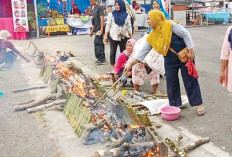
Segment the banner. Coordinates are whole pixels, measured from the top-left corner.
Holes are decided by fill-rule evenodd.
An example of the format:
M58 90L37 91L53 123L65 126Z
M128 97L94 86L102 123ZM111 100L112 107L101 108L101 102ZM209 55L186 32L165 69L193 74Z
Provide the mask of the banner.
M25 0L11 0L12 6L12 11L14 27L14 32L28 32L29 30L28 24L27 11L27 1Z

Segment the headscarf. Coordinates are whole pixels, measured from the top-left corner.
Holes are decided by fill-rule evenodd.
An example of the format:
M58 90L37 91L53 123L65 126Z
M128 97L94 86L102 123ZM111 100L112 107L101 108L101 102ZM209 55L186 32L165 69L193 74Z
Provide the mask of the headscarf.
M132 43L131 44L133 48L133 50L136 42L137 41L133 39L129 39L126 44L127 46L128 43ZM124 52L126 55L126 50Z
M153 10L148 13L152 22L155 26L155 27L151 33L148 36L146 40L156 51L164 56L166 56L171 43L172 29L172 22L168 20L166 20L164 15L161 11L155 10Z
M123 26L125 23L126 17L127 19L128 13L127 15L125 4L123 0L116 0L115 3L119 3L118 4L120 7L120 11L113 10L115 11L112 12L114 19L115 23L119 26Z
M129 39L126 44L130 42L130 44L131 42L133 49L136 42L136 40L134 39Z
M170 18L169 14L168 13L163 5L162 0L154 0L158 2L160 7L160 11L163 12L167 20L171 19ZM154 2L154 1L153 0L153 2Z

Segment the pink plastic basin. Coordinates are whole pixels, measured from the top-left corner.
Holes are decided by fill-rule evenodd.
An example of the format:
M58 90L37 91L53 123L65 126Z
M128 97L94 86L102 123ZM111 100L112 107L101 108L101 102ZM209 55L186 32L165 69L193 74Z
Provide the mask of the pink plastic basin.
M163 107L161 110L161 114L162 118L166 120L171 121L178 119L178 118L180 114L181 109L179 107L169 106L165 106L167 107Z

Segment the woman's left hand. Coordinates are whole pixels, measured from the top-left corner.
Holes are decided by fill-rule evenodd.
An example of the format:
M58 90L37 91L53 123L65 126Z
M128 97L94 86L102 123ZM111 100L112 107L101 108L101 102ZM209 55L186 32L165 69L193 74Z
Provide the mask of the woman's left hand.
M188 57L192 62L194 60L195 54L193 50L194 49L189 49Z

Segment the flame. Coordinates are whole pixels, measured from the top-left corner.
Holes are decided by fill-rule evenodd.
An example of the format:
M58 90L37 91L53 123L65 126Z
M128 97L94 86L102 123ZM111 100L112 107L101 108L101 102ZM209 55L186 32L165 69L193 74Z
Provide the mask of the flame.
M89 92L92 96L96 97L96 90L94 89L90 89Z
M87 95L84 90L84 87L81 85L75 86L77 85L73 85L73 89L72 87L73 93L75 93L82 97L82 98L86 98Z
M71 70L66 66L60 63L56 65L56 69L57 68L59 72L64 78L69 79L70 76L75 74L74 73L72 70Z
M140 125L134 125L132 124L127 127L131 130L135 130L141 127Z
M148 149L146 152L142 153L142 157L155 157L156 153L151 149Z

